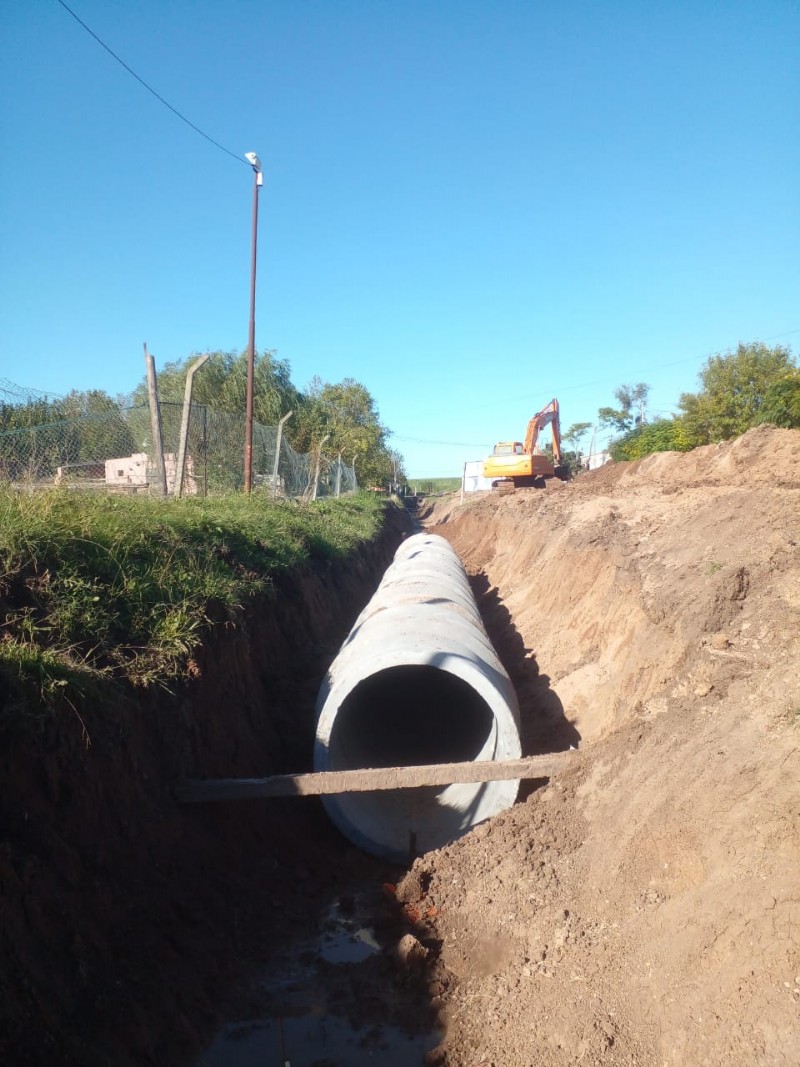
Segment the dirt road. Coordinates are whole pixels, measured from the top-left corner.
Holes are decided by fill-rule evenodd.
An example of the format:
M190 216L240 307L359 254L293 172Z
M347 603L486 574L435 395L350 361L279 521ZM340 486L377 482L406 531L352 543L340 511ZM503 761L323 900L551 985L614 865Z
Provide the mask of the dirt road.
M493 637L519 690L526 753L577 746L573 767L522 803L450 847L419 859L398 889L401 899L419 919L417 932L434 951L430 980L447 1034L428 1062L469 1067L586 1064L651 1065L795 1065L800 1058L800 432L760 428L730 443L599 470L569 484L439 506L426 521L455 545L473 576Z

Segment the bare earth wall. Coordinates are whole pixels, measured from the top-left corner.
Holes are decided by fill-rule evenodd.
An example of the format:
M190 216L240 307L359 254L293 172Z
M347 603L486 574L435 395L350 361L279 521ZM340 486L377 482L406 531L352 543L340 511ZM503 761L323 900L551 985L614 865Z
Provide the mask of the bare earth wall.
M400 898L417 913L433 916L417 933L437 950L433 974L447 1035L429 1063L515 1067L576 1064L655 1065L793 1065L800 1057L800 432L761 427L735 441L685 454L666 453L498 500L488 496L429 516L428 526L452 541L485 593L513 623L516 641L528 650L529 671L517 680L523 716L539 749L546 748L549 726L568 721L581 739L572 769L458 843L419 859L400 887Z

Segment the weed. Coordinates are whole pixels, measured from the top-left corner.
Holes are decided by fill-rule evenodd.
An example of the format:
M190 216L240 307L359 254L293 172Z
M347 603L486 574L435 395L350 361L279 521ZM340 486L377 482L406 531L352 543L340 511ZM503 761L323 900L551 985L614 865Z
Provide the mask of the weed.
M166 501L99 495L78 495L63 489L27 494L0 488L0 571L6 616L0 643L0 670L19 696L53 707L66 692L79 694L88 677L124 677L139 684L166 684L180 674L186 659L198 645L212 605L214 618L232 619L253 596L270 588L275 574L314 558L336 559L375 535L381 523L384 504L367 494L335 501L321 501L305 505L239 495Z

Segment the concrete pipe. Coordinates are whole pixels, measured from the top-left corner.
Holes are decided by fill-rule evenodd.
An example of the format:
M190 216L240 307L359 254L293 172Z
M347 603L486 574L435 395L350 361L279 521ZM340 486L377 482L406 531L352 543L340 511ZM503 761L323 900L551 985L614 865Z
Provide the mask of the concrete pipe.
M317 771L326 771L516 758L520 757L519 714L515 691L487 636L459 558L446 540L423 532L408 538L399 548L378 589L346 638L319 691L314 763ZM349 839L369 853L396 861L445 845L488 817L513 805L520 781L476 783L328 796L322 800L331 819Z

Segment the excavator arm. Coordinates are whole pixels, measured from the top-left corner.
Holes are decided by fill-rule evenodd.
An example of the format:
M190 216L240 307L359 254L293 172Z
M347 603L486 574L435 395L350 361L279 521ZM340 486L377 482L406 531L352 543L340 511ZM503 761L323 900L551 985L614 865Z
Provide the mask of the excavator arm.
M555 466L559 466L561 462L561 441L558 400L554 398L547 406L531 418L527 428L524 445L524 451L531 454L535 453L539 435L549 424L552 428L553 448L553 460Z

